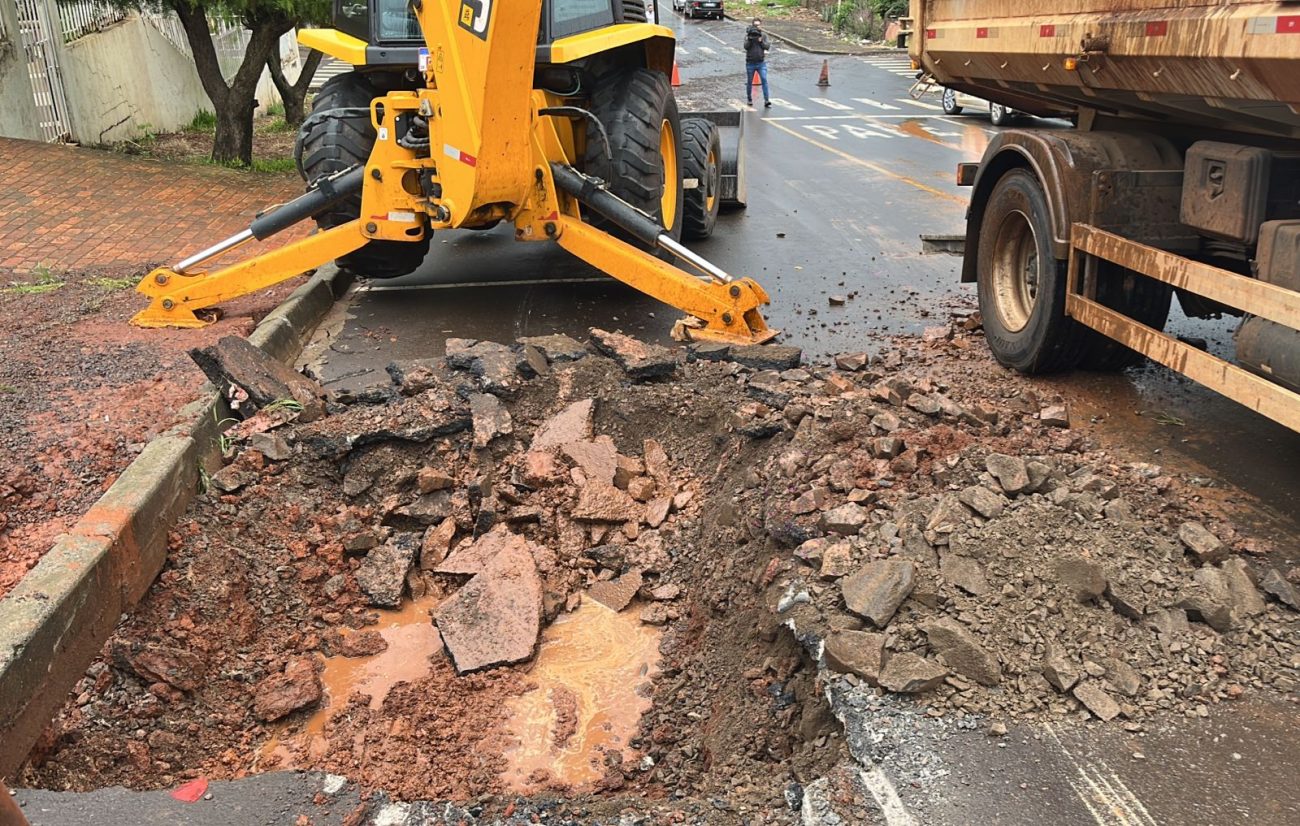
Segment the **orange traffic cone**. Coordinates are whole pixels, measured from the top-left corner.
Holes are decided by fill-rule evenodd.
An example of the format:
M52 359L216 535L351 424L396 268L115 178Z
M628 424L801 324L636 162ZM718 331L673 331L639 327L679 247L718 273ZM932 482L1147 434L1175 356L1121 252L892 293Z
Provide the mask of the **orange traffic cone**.
M816 85L819 87L827 87L830 85L829 78L829 73L828 60L824 59L819 78Z
M751 81L751 87L760 87L762 82L759 73L757 69L753 73Z
M671 76L671 85L674 87L680 87L682 84L679 69L676 61L674 61Z

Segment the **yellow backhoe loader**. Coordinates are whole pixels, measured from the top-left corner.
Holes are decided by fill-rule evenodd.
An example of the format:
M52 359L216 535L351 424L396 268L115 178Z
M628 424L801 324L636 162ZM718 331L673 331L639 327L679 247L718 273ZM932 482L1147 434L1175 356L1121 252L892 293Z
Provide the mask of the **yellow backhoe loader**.
M721 202L745 200L740 112L680 118L669 81L675 44L671 30L647 21L647 0L411 0L375 0L369 3L335 2L335 29L302 31L298 40L354 67L324 84L299 135L296 158L309 187L306 194L257 218L248 229L170 267L152 271L137 288L152 301L132 322L142 326L200 326L207 322L195 312L273 284L335 259L364 278L403 276L421 265L433 231L490 228L509 220L518 240L554 242L594 267L689 315L676 331L684 337L756 344L774 337L758 309L769 301L763 289L749 278L734 278L683 246L679 239L711 234ZM204 264L251 239L264 239L310 217L319 227L310 237L211 272ZM723 130L733 137L724 153Z

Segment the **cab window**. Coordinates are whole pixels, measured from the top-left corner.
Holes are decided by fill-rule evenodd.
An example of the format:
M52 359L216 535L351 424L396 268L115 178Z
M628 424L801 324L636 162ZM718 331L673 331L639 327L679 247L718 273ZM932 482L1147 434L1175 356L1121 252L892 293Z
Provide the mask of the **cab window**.
M551 22L550 31L552 40L609 25L614 22L613 7L611 0L551 0Z

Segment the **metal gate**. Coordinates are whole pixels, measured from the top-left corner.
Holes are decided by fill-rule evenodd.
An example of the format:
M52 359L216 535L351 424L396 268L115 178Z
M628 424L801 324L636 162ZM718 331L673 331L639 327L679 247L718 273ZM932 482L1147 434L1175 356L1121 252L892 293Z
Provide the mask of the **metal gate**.
M60 35L58 28L50 25L49 8L43 0L16 0L21 41L24 48L31 83L43 137L51 142L69 139L68 108L53 38Z

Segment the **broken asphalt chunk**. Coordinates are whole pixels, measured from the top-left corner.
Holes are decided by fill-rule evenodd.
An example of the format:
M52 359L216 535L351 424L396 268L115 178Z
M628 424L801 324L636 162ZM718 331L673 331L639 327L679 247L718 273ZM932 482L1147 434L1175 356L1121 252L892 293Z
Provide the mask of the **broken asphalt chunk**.
M589 334L596 349L619 364L630 378L637 381L668 376L676 370L677 364L676 353L668 348L658 345L650 344L620 333L607 331L597 328L590 328Z
M554 449L575 441L589 440L591 438L594 407L594 399L587 398L570 404L542 424L534 434L530 447L530 451L540 451Z
M299 406L296 418L301 423L312 422L324 416L323 390L318 384L241 337L225 336L214 346L189 350L190 356L209 379L230 399L231 407L246 419L258 410L274 405L281 406L290 404ZM231 385L238 387L241 392L232 396L226 392Z
M523 548L513 544L504 548L489 561L481 572L435 609L433 619L450 654L457 673L462 674L494 666L521 662L532 657L540 629L542 609L542 589L533 555Z

